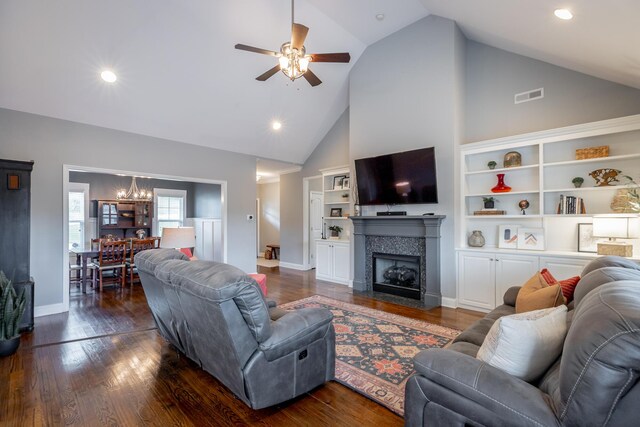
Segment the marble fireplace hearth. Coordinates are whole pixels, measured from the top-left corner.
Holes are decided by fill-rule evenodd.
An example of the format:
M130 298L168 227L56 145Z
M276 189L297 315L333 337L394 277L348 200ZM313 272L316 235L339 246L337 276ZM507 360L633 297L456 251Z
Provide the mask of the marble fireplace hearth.
M440 276L440 225L445 216L439 215L431 216L367 216L351 217L354 227L353 235L354 243L354 274L353 289L355 293L360 292L365 293L374 298L414 307L430 308L441 305ZM419 257L420 271L420 300L379 292L373 292L373 254L382 254Z

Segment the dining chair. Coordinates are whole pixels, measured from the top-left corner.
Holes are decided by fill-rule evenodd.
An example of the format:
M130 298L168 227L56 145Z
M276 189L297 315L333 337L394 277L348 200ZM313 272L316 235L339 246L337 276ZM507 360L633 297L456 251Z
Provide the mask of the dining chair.
M144 239L132 239L131 244L126 262L126 266L128 273L129 282L132 287L134 284L134 276L137 276L137 270L135 266L134 257L136 254L144 250L153 249L158 248L158 244L155 238L148 238Z
M96 281L99 280L99 290L103 291L103 284L108 281L115 284L120 283L121 287L124 287L125 281L125 271L126 265L125 260L128 245L126 240L111 241L101 240L99 244L99 252L97 261L93 262L89 265L93 272L92 282L95 289ZM109 277L104 276L104 271L112 271L113 275Z

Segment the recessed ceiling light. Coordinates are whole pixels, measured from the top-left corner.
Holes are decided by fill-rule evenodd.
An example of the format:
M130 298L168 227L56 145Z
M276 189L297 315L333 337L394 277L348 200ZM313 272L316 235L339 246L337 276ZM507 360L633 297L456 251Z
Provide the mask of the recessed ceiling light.
M380 21L384 20L385 16L384 14L380 13L379 14L375 14L377 15L375 16L378 21Z
M272 124L272 129L275 130L280 130L282 126L282 123L278 121L273 121Z
M573 18L573 15L571 11L567 9L557 9L554 11L554 15L558 18L564 20L569 20Z
M101 77L104 81L109 83L113 83L117 80L117 76L116 75L113 71L109 70L105 70L100 73Z

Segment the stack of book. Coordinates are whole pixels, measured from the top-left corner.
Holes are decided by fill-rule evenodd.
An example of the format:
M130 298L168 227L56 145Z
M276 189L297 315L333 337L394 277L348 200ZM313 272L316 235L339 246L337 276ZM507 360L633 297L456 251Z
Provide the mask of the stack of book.
M478 211L474 211L474 215L505 215L507 211L495 209L483 209Z
M557 211L557 214L586 214L586 208L583 199L579 197L572 196L568 196L560 195L560 200Z

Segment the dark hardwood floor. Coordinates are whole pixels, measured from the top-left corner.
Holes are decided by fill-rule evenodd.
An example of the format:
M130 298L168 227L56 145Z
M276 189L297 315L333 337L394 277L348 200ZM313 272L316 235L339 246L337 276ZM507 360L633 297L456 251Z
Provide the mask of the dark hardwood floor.
M180 355L157 334L140 285L130 289L106 289L102 294L90 293L85 295L72 291L70 313L37 318L35 331L23 335L20 350L11 357L0 359L0 426L76 425L81 426L130 426L141 425L164 426L254 425L275 426L291 425L302 426L324 425L341 426L367 425L390 426L403 424L402 418L370 400L335 382L330 382L305 395L279 406L257 411L250 409L221 384L186 358ZM463 330L482 315L471 311L439 308L428 311L391 304L352 294L348 287L315 280L313 271L306 272L284 269L260 269L268 276L269 298L282 304L316 294Z

